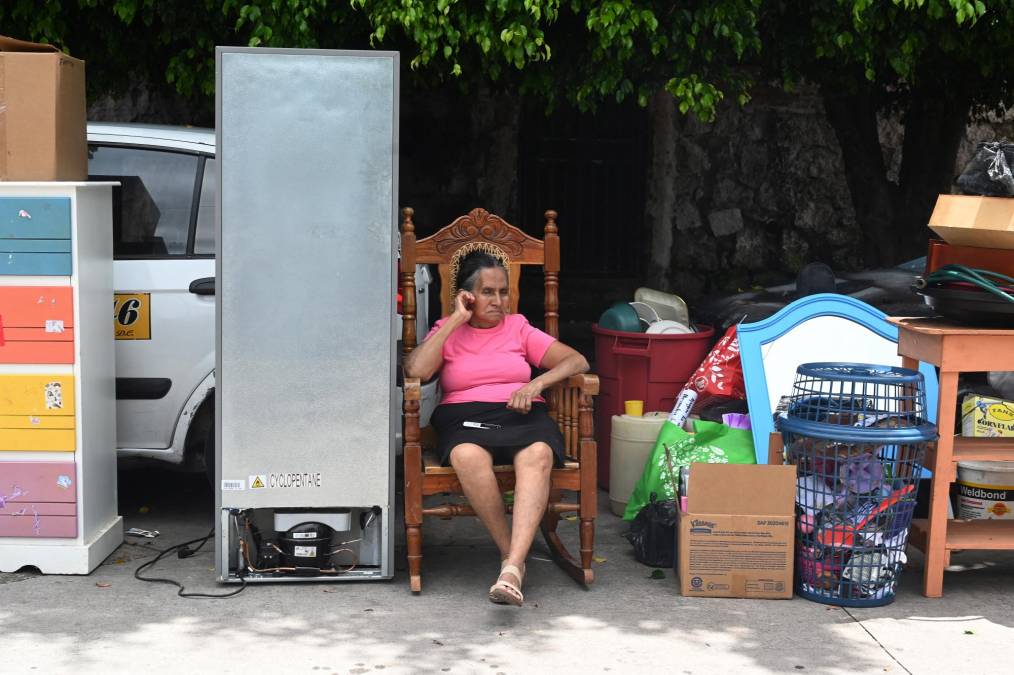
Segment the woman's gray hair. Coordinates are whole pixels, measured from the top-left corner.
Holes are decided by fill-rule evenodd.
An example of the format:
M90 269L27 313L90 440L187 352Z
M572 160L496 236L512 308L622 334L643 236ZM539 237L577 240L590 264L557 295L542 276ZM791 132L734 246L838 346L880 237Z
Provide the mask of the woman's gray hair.
M471 292L478 282L482 269L497 268L507 271L502 261L496 257L483 251L477 250L469 253L462 258L458 271L455 285L458 290L467 290Z

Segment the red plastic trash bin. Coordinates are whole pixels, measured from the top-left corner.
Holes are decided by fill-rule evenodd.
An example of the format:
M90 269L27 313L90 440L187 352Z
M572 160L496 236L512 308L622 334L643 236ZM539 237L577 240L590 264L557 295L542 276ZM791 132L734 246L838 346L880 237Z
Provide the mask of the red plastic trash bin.
M598 483L601 489L609 489L610 448L612 415L623 414L625 400L644 400L644 412L672 409L677 395L691 375L705 358L714 338L714 328L704 325L696 325L697 332L688 334L652 334L625 332L606 329L594 324L591 329L594 335L596 360L595 369L600 381L600 390L595 402L596 439L598 444Z

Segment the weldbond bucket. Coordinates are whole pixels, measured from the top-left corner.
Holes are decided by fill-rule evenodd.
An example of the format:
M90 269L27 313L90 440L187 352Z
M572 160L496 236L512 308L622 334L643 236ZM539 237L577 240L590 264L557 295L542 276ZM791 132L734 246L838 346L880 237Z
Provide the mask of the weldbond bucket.
M958 491L958 518L963 519L995 519L1014 520L1014 462L1009 461L1001 462L968 461L958 463L957 479Z

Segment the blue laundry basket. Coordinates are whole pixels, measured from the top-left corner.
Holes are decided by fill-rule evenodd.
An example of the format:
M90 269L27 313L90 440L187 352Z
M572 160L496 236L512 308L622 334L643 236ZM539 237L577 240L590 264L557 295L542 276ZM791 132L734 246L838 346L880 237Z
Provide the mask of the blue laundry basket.
M856 607L873 607L892 603L902 567L926 445L937 438L937 427L927 421L924 381L921 372L896 367L848 363L811 363L798 366L788 411L776 421L784 440L788 462L797 466L797 489L796 592L803 597L826 604Z

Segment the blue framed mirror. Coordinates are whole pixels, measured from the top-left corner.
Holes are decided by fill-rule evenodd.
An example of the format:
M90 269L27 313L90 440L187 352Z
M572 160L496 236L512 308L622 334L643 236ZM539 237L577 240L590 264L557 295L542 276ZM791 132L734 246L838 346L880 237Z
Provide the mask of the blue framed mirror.
M758 463L768 463L770 434L775 430L773 414L780 398L791 394L796 368L803 363L829 361L901 366L901 358L897 352L898 329L887 322L886 315L877 308L848 296L825 293L800 298L765 320L739 325L738 333L747 399ZM930 364L922 363L919 367L925 378L927 405L930 421L935 422L938 396L937 370Z

